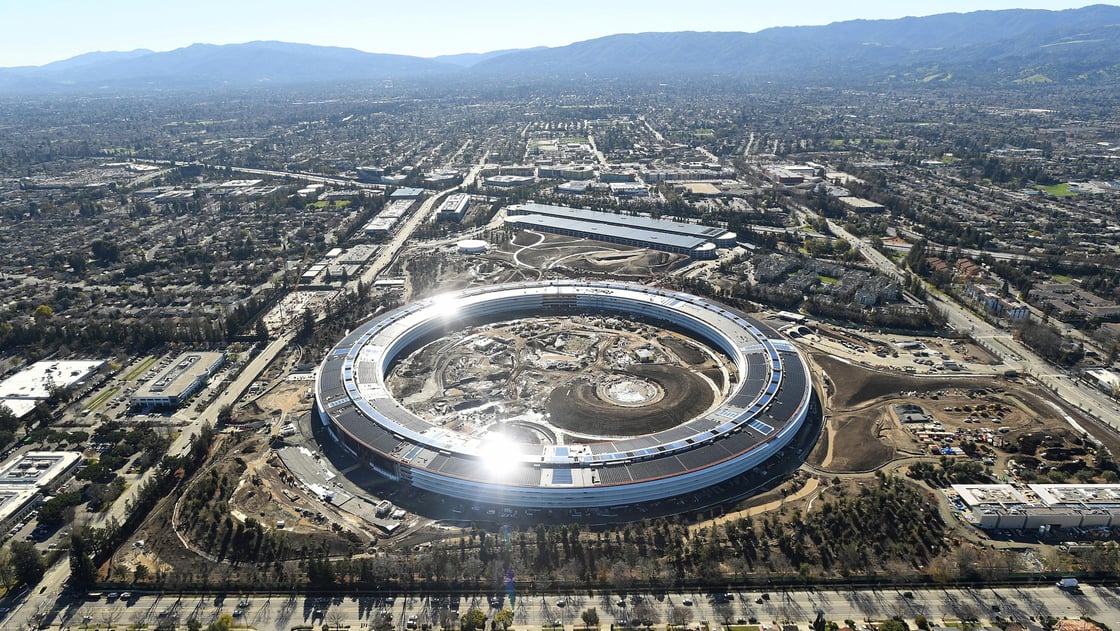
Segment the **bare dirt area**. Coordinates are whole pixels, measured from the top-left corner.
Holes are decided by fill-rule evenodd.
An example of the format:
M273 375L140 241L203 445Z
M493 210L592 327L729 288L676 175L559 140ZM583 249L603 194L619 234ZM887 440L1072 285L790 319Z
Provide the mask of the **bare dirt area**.
M975 383L983 387L996 383L997 379L993 377L944 377L938 376L920 377L891 372L871 370L827 355L815 354L814 358L829 376L836 388L832 403L836 409L856 407L881 398L894 396L901 392L933 392L949 388L957 388Z
M702 413L713 403L714 395L711 385L700 376L679 367L663 365L633 365L625 372L617 373L621 379L631 376L655 383L665 394L655 406L630 407L617 405L597 395L597 387L585 381L579 381L553 391L548 402L551 423L557 427L583 434L595 434L613 436L631 436L656 432L676 426Z
M670 253L532 231L522 231L498 249L515 265L538 269L562 270L581 276L606 276L622 279L635 279L663 273L690 261L689 257Z
M1028 481L1044 474L1050 481L1092 480L1092 454L1096 451L1068 421L1067 416L1077 418L1030 381L992 376L915 376L871 369L822 354L814 354L813 359L826 374L831 388L830 418L823 436L806 460L812 465L837 473L869 471L901 456L954 457L964 461L972 460L1010 478L1024 476ZM1078 418L1078 422L1110 448L1120 441L1115 435Z
M438 426L472 435L499 432L528 444L577 442L649 433L675 426L703 413L724 396L735 369L728 358L694 341L652 325L602 313L524 318L469 327L430 342L395 363L386 379L392 395L417 415Z
M835 431L832 460L828 465L829 469L835 471L867 471L878 467L890 461L896 455L896 450L886 435L883 419L877 414L871 415L864 413L839 415L834 417Z

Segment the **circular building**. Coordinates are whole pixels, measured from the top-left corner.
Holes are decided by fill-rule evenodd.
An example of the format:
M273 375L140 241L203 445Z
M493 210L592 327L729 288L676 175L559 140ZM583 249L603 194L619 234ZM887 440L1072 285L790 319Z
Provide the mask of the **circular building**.
M316 382L316 416L335 440L376 472L415 487L463 501L532 508L596 508L656 500L691 493L749 471L779 452L793 439L809 412L812 387L808 366L796 349L773 329L734 309L691 295L626 283L574 281L544 281L480 287L430 298L380 315L356 328L326 356ZM410 352L459 329L520 318L588 314L613 315L678 331L727 355L737 374L721 401L703 413L648 433L563 444L556 440L512 442L508 434L461 432L421 419L390 395L385 376L392 366ZM639 384L607 385L605 394L625 404L646 396Z
M457 244L457 252L465 254L476 254L485 253L488 248L488 244L485 240L469 239L460 241Z

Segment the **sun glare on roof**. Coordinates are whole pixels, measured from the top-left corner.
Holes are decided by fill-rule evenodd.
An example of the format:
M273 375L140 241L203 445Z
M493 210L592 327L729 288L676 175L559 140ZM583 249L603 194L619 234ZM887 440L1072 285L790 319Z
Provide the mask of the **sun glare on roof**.
M518 452L516 443L507 435L502 433L491 433L483 437L478 456L482 459L482 465L490 479L501 479L507 477L517 463L516 455Z
M457 314L459 309L459 305L453 294L446 293L437 295L432 297L432 304L434 309L441 317L448 318Z

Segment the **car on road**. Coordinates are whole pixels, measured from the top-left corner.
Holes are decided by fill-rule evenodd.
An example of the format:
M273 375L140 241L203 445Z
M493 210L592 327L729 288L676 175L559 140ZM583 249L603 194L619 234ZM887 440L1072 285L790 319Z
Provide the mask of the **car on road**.
M683 605L688 606L692 606L694 603L692 599L687 598L682 601Z

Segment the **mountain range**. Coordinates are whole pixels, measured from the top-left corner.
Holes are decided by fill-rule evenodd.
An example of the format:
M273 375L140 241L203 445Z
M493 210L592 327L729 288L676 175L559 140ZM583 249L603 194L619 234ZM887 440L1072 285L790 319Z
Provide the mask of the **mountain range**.
M486 81L598 78L638 79L705 78L776 80L836 83L849 82L953 82L978 84L1120 82L1120 6L1095 5L1062 11L1028 10L981 11L887 20L854 20L822 26L782 27L755 32L684 32L619 34L561 46L426 58L363 52L355 49L276 42L256 42L228 45L197 44L163 53L145 50L91 53L42 66L0 69L0 92L29 92L54 90L155 89L161 90L397 80Z

